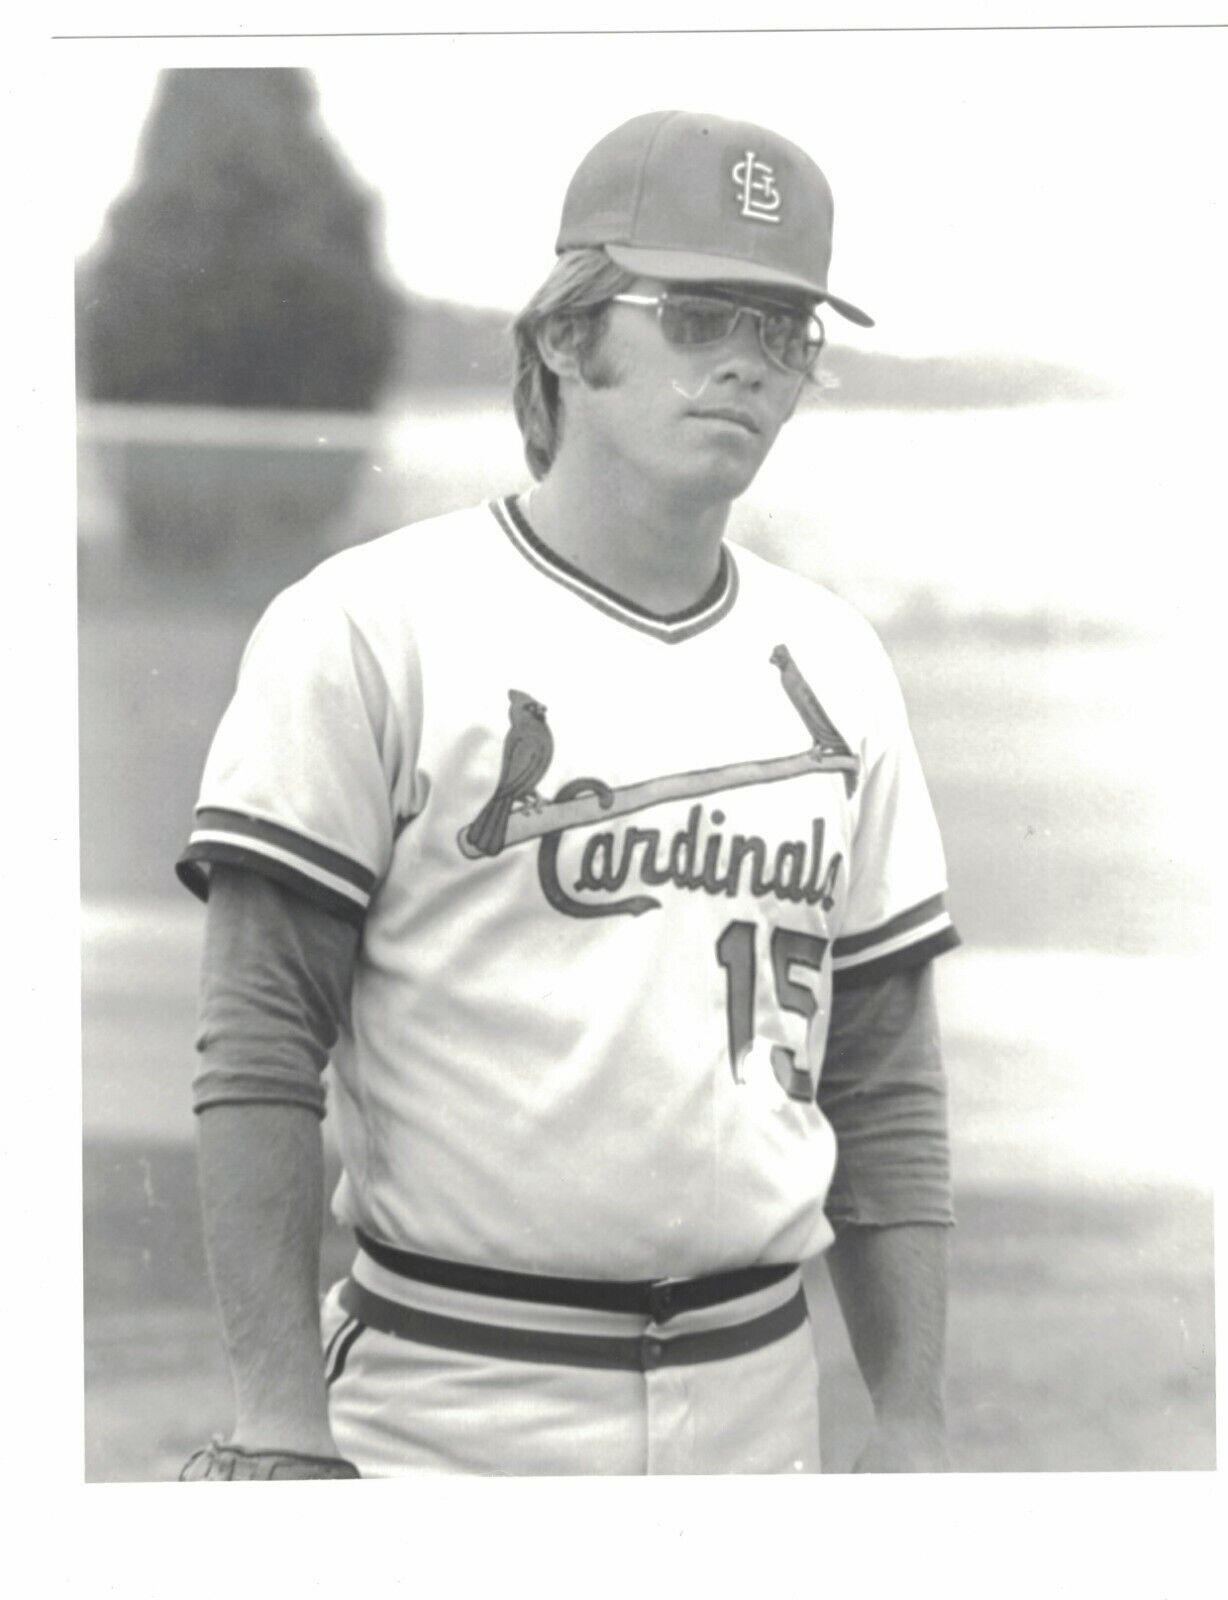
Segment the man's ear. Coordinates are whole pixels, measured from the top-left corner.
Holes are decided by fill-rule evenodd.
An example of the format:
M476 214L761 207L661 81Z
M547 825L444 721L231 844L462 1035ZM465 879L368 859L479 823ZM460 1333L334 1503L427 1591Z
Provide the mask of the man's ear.
M582 318L563 312L557 312L548 316L539 328L537 334L538 351L543 361L558 377L579 379L580 375L580 357L579 353L584 326Z

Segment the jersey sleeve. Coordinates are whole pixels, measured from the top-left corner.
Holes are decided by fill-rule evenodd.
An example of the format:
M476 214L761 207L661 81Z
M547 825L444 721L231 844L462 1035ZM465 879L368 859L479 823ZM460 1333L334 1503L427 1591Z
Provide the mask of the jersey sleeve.
M838 986L871 981L938 955L960 943L948 910L946 868L938 827L898 685L884 652L880 654L880 712L868 747L862 794L849 868L849 891L841 926L832 948L833 982Z
M189 841L175 867L182 882L202 899L207 899L211 866L222 863L244 867L269 877L344 920L361 927L374 890L388 867L399 813L410 809L410 758L388 686L374 653L344 608L309 578L281 594L264 614L245 651L235 693L219 725L207 759Z

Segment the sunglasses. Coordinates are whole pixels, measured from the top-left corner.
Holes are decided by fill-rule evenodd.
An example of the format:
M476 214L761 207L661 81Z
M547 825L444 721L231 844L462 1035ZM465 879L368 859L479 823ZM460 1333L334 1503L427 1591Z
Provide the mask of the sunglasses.
M621 293L611 297L614 303L656 308L659 325L666 340L677 347L698 348L716 345L730 337L743 315L755 318L761 348L769 360L790 373L804 375L813 372L826 338L822 322L815 313L781 305L759 305L712 295L668 289L656 295Z

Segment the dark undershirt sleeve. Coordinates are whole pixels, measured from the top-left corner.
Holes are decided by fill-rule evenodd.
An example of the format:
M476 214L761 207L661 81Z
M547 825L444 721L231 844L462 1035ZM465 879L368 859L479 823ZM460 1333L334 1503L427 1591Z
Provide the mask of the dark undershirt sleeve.
M219 864L213 867L207 908L196 1047L200 1057L193 1084L194 1110L237 1101L279 1102L306 1106L323 1117L326 1099L321 1077L348 1009L359 930L261 873Z
M881 1226L910 1222L953 1223L945 1072L943 1068L931 962L927 961L868 984L837 987L818 1098L819 1106L835 1130L838 1147L836 1170L825 1206L834 1228L851 1223Z

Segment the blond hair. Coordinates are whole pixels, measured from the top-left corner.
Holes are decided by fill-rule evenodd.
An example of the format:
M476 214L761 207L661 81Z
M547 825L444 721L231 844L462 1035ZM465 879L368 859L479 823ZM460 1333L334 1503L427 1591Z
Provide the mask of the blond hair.
M555 457L561 435L562 419L558 377L543 360L539 341L542 330L552 318L564 322L583 378L594 378L593 356L605 327L609 300L635 282L634 275L619 267L598 247L565 252L512 325L514 360L512 395L514 412L521 431L526 461L535 480L545 477Z

